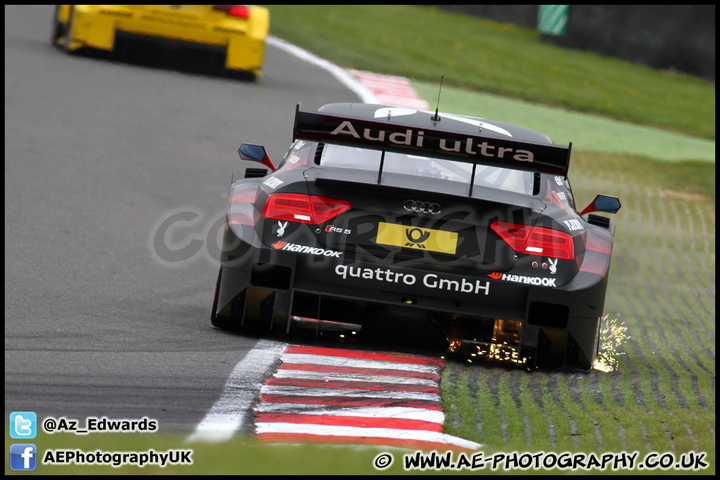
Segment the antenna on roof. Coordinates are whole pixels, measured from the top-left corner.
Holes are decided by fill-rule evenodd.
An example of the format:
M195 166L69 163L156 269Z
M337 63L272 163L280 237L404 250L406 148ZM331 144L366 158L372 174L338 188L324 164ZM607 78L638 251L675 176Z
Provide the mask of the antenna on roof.
M441 93L444 76L441 76L441 81L436 108L436 110L435 115L430 119L435 123L436 123L441 120L441 119L438 114L439 108L440 92Z

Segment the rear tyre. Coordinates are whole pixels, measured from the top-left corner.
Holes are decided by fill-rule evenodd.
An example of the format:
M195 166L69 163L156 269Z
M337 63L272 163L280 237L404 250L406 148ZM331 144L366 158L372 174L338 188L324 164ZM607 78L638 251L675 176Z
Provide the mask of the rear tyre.
M218 299L220 283L222 272L222 267L220 267L216 284L214 296L211 313L211 321L212 325L218 327L222 328L218 319L217 313L216 313L218 305Z
M64 27L61 23L58 18L59 10L59 4L55 8L52 24L50 41L52 46L59 49L60 47L59 40L63 37L64 31Z
M67 24L63 26L64 30L64 37L61 46L64 51L69 54L74 53L70 49L72 38L71 34L74 21L75 14L75 10L74 6L71 6Z
M250 83L255 83L257 80L257 76L253 72L240 70L229 69L225 68L226 76L232 79L238 80Z
M223 329L232 329L232 319L227 317L217 315L218 302L220 286L222 275L222 267L220 267L217 278L215 291L211 314L211 322L213 326Z

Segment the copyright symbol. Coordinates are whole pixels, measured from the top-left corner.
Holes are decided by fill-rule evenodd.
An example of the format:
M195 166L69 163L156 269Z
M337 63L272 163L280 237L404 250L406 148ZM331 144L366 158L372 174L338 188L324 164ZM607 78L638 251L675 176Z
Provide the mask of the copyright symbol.
M376 456L374 460L374 465L376 469L382 470L388 468L392 464L393 460L393 456L387 453L383 453Z
M53 433L56 427L56 420L52 418L48 418L44 420L43 425L44 430L48 433Z

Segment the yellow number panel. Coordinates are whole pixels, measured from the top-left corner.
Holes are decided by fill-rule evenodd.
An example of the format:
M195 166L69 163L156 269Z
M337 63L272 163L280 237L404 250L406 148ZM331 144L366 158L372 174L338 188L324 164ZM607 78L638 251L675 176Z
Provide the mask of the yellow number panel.
M458 233L452 232L380 222L378 226L378 231L376 243L386 245L417 249L449 254L455 254L457 246Z

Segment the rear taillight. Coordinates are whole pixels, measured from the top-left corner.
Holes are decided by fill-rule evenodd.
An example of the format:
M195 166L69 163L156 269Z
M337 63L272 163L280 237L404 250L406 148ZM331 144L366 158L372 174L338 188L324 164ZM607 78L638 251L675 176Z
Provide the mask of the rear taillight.
M311 203L313 208L314 224L321 224L350 209L351 205L346 201L324 197L312 196L311 199Z
M231 16L241 18L247 20L249 17L249 9L247 5L213 5L213 10L222 11L226 13Z
M321 224L350 209L351 205L346 201L324 197L285 193L274 194L269 196L262 215L267 218L313 224Z
M277 194L269 196L263 212L263 217L281 220L287 220L308 223L313 223L312 211L309 196L298 194Z
M532 254L563 259L574 259L574 246L573 237L564 232L541 227L533 227L525 225L501 222L495 222L490 227L514 250L519 253Z

